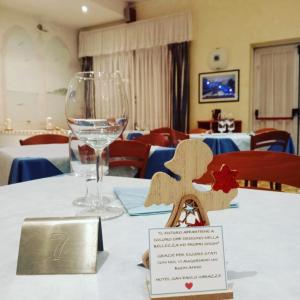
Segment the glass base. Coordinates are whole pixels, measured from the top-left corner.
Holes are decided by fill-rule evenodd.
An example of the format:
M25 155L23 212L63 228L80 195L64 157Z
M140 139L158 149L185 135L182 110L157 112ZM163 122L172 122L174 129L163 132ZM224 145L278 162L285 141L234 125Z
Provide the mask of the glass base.
M121 216L124 212L123 208L117 207L103 206L105 207L89 208L78 213L80 214L77 215L84 216L98 216L100 217L102 221L112 219Z
M87 195L89 196L85 196L77 198L72 202L74 206L85 207L90 207L92 203L95 203L95 201L98 201L98 197L95 195ZM113 199L113 196L103 195L102 198L105 206L111 203Z

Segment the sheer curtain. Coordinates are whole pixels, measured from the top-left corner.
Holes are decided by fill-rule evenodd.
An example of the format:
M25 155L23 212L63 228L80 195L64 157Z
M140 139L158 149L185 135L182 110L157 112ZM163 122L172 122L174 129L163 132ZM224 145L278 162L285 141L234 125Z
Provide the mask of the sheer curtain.
M135 60L136 82L136 124L138 128L145 129L152 129L160 127L170 126L171 105L170 82L170 59L167 46L161 46L148 49L137 50Z
M127 129L131 130L134 129L135 115L135 76L134 71L135 73L134 62L134 54L133 51L124 52L108 55L94 56L94 72L101 72L105 71L110 72L120 71L121 76L125 83L125 90L128 98L129 106L129 118L128 122Z
M291 110L298 107L298 62L297 45L289 45L285 46L278 46L261 48L255 49L254 55L253 106L253 129L255 130L260 128L269 127L285 130L292 134L294 142L296 142L297 126L297 120L273 120L261 121L255 119L254 112L257 108L259 111L259 116L272 117L284 117L291 116Z
M130 130L137 128L150 130L157 127L170 126L170 108L171 102L170 97L170 62L167 45L153 48L126 52L117 53L109 55L94 56L94 72L111 71L119 71L125 82L125 87L129 102L130 109L129 114L129 122L126 128Z

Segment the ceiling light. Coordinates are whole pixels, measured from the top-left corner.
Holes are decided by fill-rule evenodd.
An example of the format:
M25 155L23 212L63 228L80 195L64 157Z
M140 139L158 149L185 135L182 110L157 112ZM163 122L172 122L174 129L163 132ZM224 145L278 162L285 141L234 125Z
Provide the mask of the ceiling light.
M87 13L88 11L88 7L86 5L82 5L81 8L81 9L83 13Z

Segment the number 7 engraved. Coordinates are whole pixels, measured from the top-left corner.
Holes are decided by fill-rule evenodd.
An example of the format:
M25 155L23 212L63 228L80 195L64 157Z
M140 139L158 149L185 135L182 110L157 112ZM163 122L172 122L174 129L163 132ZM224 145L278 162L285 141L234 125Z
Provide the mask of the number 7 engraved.
M67 242L69 238L68 237L67 233L52 233L50 239L53 240L57 240L56 246L52 252L50 257L52 261L57 261L61 260L62 253Z

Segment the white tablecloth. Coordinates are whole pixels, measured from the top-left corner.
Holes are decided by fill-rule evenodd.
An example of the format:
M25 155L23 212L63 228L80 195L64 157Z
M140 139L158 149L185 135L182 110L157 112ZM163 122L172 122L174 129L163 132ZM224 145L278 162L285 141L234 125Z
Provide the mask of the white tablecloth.
M219 139L228 138L232 140L238 147L241 150L239 151L250 150L250 134L246 133L214 133L212 134L189 134L190 138L198 138L203 140L207 138L215 138Z
M43 144L41 145L15 146L7 147L0 148L0 185L7 185L11 167L11 166L14 159L19 158L44 158L48 160L62 172L64 173L69 172L69 144Z
M66 175L1 187L0 192L1 207L0 212L0 237L1 241L0 252L0 300L7 300L100 300L149 300L144 282L149 271L137 266L144 251L148 246L148 228L163 227L167 220L168 215L160 215L140 217L130 217L126 215L116 219L103 222L104 247L108 257L96 275L16 276L16 269L19 241L22 222L25 217L72 216L79 211L71 205L73 199L84 193L84 183L82 179ZM233 283L234 299L247 300L259 299L270 300L299 300L300 290L299 280L300 276L300 195L284 193L247 190L239 190L238 198L239 208L229 209L209 213L211 225L223 225L226 265L229 283ZM146 184L147 180L110 177L105 177L104 188L107 193L115 186L125 185L134 187Z

